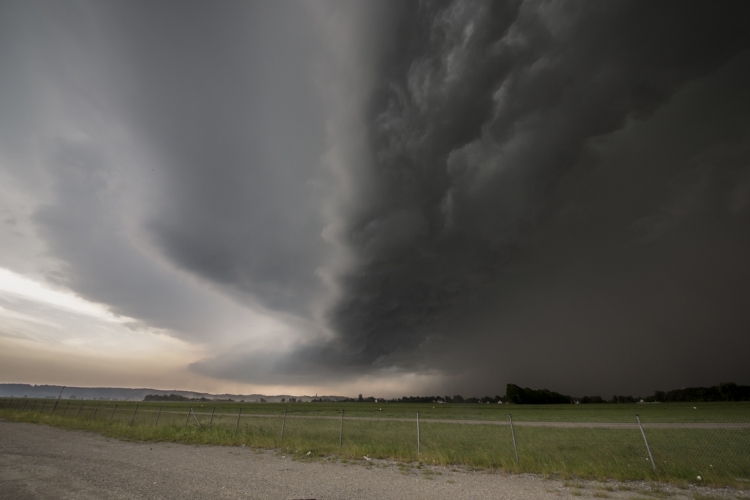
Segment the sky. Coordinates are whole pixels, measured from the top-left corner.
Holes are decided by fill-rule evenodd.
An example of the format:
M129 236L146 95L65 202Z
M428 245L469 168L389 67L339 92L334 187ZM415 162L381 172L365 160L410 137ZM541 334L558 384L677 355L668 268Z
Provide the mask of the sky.
M396 396L436 394L503 395L507 382L574 395L646 395L662 390L730 382L750 384L750 21L750 3L743 1L487 1L58 1L0 1L0 382L175 389L211 392Z

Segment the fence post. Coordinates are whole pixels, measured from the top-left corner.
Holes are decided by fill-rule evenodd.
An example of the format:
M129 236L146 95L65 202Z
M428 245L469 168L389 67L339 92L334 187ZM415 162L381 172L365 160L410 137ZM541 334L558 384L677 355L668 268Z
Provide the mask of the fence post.
M130 422L129 426L132 426L134 421L135 416L138 408L138 403L136 406Z
M96 406L94 414L92 416L92 420L96 418L95 417L98 411L98 409L100 405L100 403L97 403L97 406Z
M516 440L514 432L514 428L511 414L509 414L510 424L512 435L512 436L514 447L515 454L517 463L519 463L519 459Z
M44 401L42 407L40 409L40 413L43 413L44 406L46 405L46 401Z
M214 414L215 410L215 407L213 407L208 427L210 429L211 427Z
M287 410L285 408L282 422L281 435L281 441L283 441L283 436L284 432L285 422Z
M37 401L35 400L30 411L33 411L36 405Z
M82 409L83 403L84 402L82 402L76 415L76 418L78 418Z
M63 415L63 417L64 417L70 404L70 401L68 401L65 408Z
M240 423L241 411L241 406L238 413L238 417L235 430L235 433L237 433L239 424Z
M185 426L187 427L189 421L190 411L192 409L191 407L187 413Z
M24 401L24 405L22 409L22 411L26 409L25 408L27 404L28 400L25 399Z
M201 427L201 425L197 418L197 417L192 407L190 407L190 411L191 411L198 426Z
M650 460L653 468L656 472L656 468L651 451L642 426L638 415L636 415L637 421L643 438L647 449Z
M418 454L421 454L420 443L420 433L419 416L419 412L416 412L417 416L416 420L417 424L417 432L418 450Z
M113 411L110 418L109 422L111 422L115 413L117 406L117 404L115 404Z
M154 426L155 427L157 426L160 415L161 409L162 411L162 407L161 405L158 411Z
M65 386L62 387L51 413L55 413L54 412L63 392L65 388Z
M344 415L344 411L342 408L341 413L340 432L340 449L342 446L343 426Z

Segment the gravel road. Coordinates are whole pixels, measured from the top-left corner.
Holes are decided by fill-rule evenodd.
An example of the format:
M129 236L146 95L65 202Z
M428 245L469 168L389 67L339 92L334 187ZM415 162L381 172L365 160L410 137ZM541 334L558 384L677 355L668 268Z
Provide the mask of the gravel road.
M209 498L232 499L421 499L439 500L476 499L519 499L529 500L591 496L596 492L610 498L633 498L644 495L651 485L634 483L628 485L629 491L618 491L619 484L565 483L536 476L464 471L441 467L415 467L377 460L343 464L337 460L294 461L274 451L259 451L244 447L195 446L166 443L123 442L87 432L63 430L46 426L0 420L0 499L176 499ZM672 489L670 499L690 499L694 491Z

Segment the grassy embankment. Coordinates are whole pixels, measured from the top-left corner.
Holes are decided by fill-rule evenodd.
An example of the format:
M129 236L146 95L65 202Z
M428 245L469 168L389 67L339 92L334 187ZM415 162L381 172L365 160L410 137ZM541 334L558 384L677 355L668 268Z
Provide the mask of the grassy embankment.
M516 472L531 472L581 477L660 480L750 488L750 428L720 429L649 428L648 423L750 423L750 403L710 403L631 405L563 405L559 406L330 403L255 404L251 403L139 403L133 419L136 402L126 402L101 402L61 401L52 415L54 401L28 400L15 405L0 404L0 418L41 423L72 429L83 429L122 439L152 441L169 441L195 444L246 445L259 448L278 449L293 456L304 457L338 456L347 460L362 460L364 456L450 465L457 464ZM523 422L590 422L635 423L636 412L641 416L657 468L654 472L639 429L527 427ZM493 425L492 421L506 421L509 413L513 414L519 459L517 464L509 425ZM436 423L434 419L487 421L487 424ZM420 413L421 453L417 454L416 411ZM340 414L345 411L342 444L339 448ZM281 431L284 409L287 413L282 442ZM356 418L383 418L387 421L360 420ZM212 407L216 411L209 429L209 422ZM244 416L237 424L240 407ZM187 413L191 405L197 415Z

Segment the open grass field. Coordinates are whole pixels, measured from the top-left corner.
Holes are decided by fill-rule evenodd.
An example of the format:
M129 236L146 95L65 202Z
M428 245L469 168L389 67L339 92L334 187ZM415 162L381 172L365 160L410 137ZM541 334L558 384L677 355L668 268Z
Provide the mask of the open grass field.
M511 472L527 472L597 478L662 480L750 488L750 403L700 403L524 406L520 405L483 405L331 403L154 403L77 401L32 400L0 400L0 418L48 424L61 427L90 430L121 439L249 446L276 450L305 460L334 454L344 460L363 460L363 456L403 461L502 469ZM640 415L656 467L651 462L635 416ZM416 414L420 417L418 453ZM507 423L509 413L513 415L513 431Z

